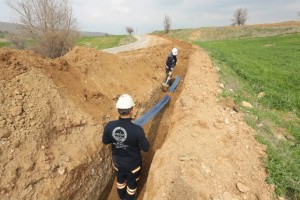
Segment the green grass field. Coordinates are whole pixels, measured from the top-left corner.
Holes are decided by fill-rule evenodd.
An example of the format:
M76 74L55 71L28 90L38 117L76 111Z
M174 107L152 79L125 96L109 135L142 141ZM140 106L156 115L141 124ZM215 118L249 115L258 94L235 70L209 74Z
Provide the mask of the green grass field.
M248 101L255 107L252 109L246 109L241 107L246 113L245 118L249 125L256 129L258 133L257 139L268 146L267 150L268 156L266 163L269 175L268 182L275 184L277 194L281 196L285 196L289 199L300 199L300 92L300 34L286 34L288 35L254 38L244 38L199 42L194 42L209 52L216 66L220 68L221 79L225 85L225 90L222 96L230 96L239 104L243 101ZM264 97L258 97L259 93L264 93Z
M9 42L0 42L0 48L3 47L5 47L9 45Z
M137 40L132 36L124 35L117 35L115 36L106 36L88 37L82 37L77 40L76 45L80 46L84 46L94 48L100 50L119 46L131 43Z
M0 41L0 48L3 47L7 46L10 44L8 42ZM0 32L0 39L5 38L6 38L7 34Z

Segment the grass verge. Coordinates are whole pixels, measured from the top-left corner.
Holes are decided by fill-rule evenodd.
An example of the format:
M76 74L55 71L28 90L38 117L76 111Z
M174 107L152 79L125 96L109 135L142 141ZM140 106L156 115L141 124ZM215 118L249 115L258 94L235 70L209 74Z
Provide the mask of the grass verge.
M300 102L300 34L289 34L291 35L274 36L270 37L239 39L232 39L217 41L196 42L196 44L205 49L210 53L216 66L220 67L220 74L225 86L225 91L222 96L231 96L240 106L242 101L249 101L254 107L251 109L241 108L246 114L245 118L249 125L256 129L257 133L257 139L267 146L268 159L266 161L266 165L269 175L267 181L275 185L276 193L280 196L284 196L290 199L300 199Z
M116 47L119 46L128 44L136 41L136 40L133 36L125 35L117 35L115 36L106 36L88 37L82 37L77 40L76 44L79 46L84 46L94 48L99 50Z
M5 47L9 45L11 43L7 42L0 42L0 48L3 47Z

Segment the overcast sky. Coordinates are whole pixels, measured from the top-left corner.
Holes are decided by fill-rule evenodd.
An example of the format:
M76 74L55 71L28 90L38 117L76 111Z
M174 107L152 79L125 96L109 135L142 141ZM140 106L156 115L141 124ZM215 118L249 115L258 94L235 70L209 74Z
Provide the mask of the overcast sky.
M171 18L171 29L192 28L218 26L226 26L231 24L231 20L234 12L237 8L245 8L248 10L249 18L246 24L269 23L296 20L300 20L300 18L297 13L300 12L300 0L210 0L71 0L74 13L81 30L84 31L103 32L113 34L126 34L125 28L128 26L133 27L136 33L147 33L164 29L163 24L165 14ZM7 22L12 22L13 16L11 9L7 5L5 0L0 0L0 21Z

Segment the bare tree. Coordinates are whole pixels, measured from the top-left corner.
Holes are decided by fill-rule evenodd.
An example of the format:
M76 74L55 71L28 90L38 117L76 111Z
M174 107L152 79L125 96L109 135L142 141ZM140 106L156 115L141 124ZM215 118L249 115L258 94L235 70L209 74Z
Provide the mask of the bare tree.
M164 28L166 34L169 33L171 26L171 20L169 16L165 15L164 22L163 20Z
M239 25L237 26L243 25L245 24L248 18L248 13L247 9L243 8L237 8L239 9L235 10L233 17L234 17L232 20L232 25Z
M133 28L128 26L127 28L126 26L126 30L129 35L131 35L134 31L134 29Z
M79 34L75 18L74 19L72 9L69 0L8 0L8 5L14 10L17 15L18 20L17 23L20 24L20 28L23 32L23 34L32 39L36 45L34 49L35 50L43 55L53 58L61 56L65 54L75 43L75 41L79 35Z

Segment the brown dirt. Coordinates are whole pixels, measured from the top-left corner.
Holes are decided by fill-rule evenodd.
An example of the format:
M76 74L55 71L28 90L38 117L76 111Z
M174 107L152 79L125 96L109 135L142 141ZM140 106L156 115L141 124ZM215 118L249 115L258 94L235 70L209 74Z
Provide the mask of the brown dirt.
M242 113L233 112L232 101L217 102L218 80L217 73L206 53L189 44L166 38L153 38L150 47L114 55L86 48L77 47L60 59L52 60L41 57L32 52L13 50L5 48L0 48L0 177L0 196L6 199L89 199L106 198L107 192L111 191L109 199L116 199L115 186L111 189L113 170L111 166L109 148L101 144L102 128L109 120L117 118L115 103L119 94L126 93L133 95L136 103L135 117L138 117L157 102L164 94L161 90L161 84L164 78L164 62L171 48L175 45L179 50L179 62L174 74L183 77L179 87L174 94L170 94L172 98L168 106L144 127L152 146L151 152L143 154L144 166L139 188L139 199L271 199L273 192L272 188L264 182L266 174L260 158L265 156L264 147L255 141L253 130L244 123Z

